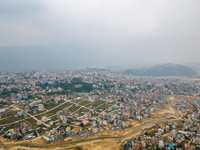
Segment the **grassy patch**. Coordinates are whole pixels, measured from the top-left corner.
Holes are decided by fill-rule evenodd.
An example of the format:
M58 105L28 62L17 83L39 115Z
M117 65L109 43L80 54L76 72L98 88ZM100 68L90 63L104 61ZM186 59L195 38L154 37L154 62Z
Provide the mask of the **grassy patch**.
M20 123L22 122L19 123L10 125L6 127L7 128L3 130L6 131L8 131L10 129L15 129L16 127L20 128Z
M42 129L37 130L37 131L40 135L44 135L46 131L41 128Z
M85 101L81 101L79 104L84 106L85 105L91 102L92 101L86 100Z
M77 102L82 101L84 100L82 99L76 99L75 101Z
M49 119L51 119L51 121L55 121L59 119L58 118L55 114L55 116L53 116Z
M64 147L68 147L68 145L64 145L66 146L62 146ZM68 142L67 140L66 142Z
M96 107L104 103L105 103L105 101L101 101L100 100L96 101L88 105L87 106L87 107L91 106L95 106Z
M91 114L91 117L97 117L99 115L97 114Z
M56 106L61 105L59 104L66 102L64 100L60 100L56 105L54 102L44 103L43 106L44 104L44 109L45 107L48 111L49 110L55 107Z
M8 111L2 114L2 115L4 118L12 116L16 114L18 114L16 113L20 111L15 111L11 110L9 111Z
M155 136L155 131L153 130L149 132L148 135L152 137Z
M17 117L13 117L15 116L11 117L8 117L10 118L0 120L0 125L7 124L20 120L25 118L23 116Z
M26 119L23 121L31 124L36 124L36 120L32 118L27 118L29 119Z
M76 107L74 104L73 106L69 108L69 111L73 112L80 108L81 106Z
M163 140L166 144L167 140L167 136L164 136L163 139Z
M99 107L98 108L98 109L102 109L105 110L109 108L109 105L105 103Z
M76 112L76 113L80 115L84 115L86 113L90 111L90 110L83 107Z

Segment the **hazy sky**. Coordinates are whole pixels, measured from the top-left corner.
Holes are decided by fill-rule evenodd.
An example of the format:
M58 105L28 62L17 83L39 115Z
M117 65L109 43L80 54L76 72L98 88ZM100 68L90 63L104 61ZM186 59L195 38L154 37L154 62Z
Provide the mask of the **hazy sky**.
M42 45L48 47L60 45L76 45L83 51L94 54L102 54L105 58L122 63L142 63L153 63L170 62L175 63L200 62L200 0L111 0L28 0L0 0L0 46L35 45Z

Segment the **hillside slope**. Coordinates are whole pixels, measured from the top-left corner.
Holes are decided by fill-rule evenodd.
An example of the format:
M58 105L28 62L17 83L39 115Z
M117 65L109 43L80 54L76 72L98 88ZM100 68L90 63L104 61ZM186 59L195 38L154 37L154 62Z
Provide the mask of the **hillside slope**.
M186 66L173 64L163 64L159 65L156 65L152 67L141 69L128 69L123 72L125 74L130 74L140 76L192 76L196 74L196 70L195 72L192 68Z

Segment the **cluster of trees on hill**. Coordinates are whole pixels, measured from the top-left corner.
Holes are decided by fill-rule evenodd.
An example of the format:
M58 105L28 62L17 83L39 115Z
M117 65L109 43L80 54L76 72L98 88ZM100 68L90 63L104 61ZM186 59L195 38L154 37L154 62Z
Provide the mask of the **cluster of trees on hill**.
M6 89L5 89L0 93L0 97L4 98L10 96L11 93L15 93L15 94L19 92L20 91L16 88L12 88L10 91Z
M55 82L54 84L42 83L39 82L35 85L42 87L40 88L46 89L47 86L52 87L57 89L59 87L63 89L63 91L59 93L62 94L66 94L70 92L68 91L75 92L73 91L80 92L89 92L93 90L93 88L92 84L88 83L82 82L82 79L80 78L73 78L71 82L71 83L66 82L64 83ZM83 86L77 87L75 86L80 84L81 85Z

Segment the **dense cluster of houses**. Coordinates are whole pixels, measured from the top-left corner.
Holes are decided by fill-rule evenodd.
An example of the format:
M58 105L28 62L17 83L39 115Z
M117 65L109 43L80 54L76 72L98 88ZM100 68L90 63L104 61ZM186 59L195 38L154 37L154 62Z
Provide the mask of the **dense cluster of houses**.
M11 129L3 133L2 136L11 140L11 141L16 140L22 139L24 136L24 139L31 139L36 137L35 132L34 134L33 128L31 124L28 124L24 122L23 121L20 125L20 128L17 127L13 129ZM3 131L4 130L0 131L3 132ZM6 129L5 127L4 129Z
M63 139L63 135L65 134L64 131L60 130L53 129L53 130L48 131L50 132L46 132L44 136L41 137L48 142L55 141L60 140L58 139Z
M199 131L200 125L200 119L196 119L200 116L194 112L191 116L192 120L184 118L183 125L179 125L176 123L169 122L165 122L165 126L161 127L160 127L158 123L149 125L139 136L139 134L134 136L130 139L128 139L122 143L122 148L125 149L138 149L151 148L160 147L158 148L175 149L173 148L180 149L188 149L186 150L196 149L200 148L199 144L200 140L200 129Z
M27 114L38 115L48 110L49 103L54 104L51 109L61 103L68 101L75 104L76 107L80 106L79 101L82 99L90 101L91 103L98 102L104 102L106 107L98 107L101 105L94 105L84 106L84 108L90 110L86 113L80 114L70 112L67 107L61 109L55 112L52 116L56 116L56 120L52 122L51 118L44 115L38 120L43 124L48 123L47 127L55 125L59 126L62 125L63 129L52 129L50 130L45 127L41 128L46 130L46 134L42 138L48 142L55 141L63 138L64 135L72 136L73 135L78 134L85 137L89 133L98 133L101 127L111 124L109 130L116 130L130 127L131 125L128 120L133 119L140 121L149 118L154 111L159 109L157 105L163 106L162 105L167 104L166 95L199 95L200 91L198 87L194 82L198 82L183 78L149 77L126 76L116 72L102 71L86 69L87 70L80 70L56 72L0 72L0 119L4 119L1 115L8 111L9 105L16 105L21 108L12 116L16 118L25 117L23 118L31 117ZM155 144L166 147L166 141L164 141L162 135L168 132L167 139L167 147L173 147L173 142L178 143L183 143L186 138L192 139L192 142L199 144L197 131L190 130L198 126L198 113L194 113L188 117L189 123L186 119L183 126L189 128L177 130L178 125L174 124L169 124L161 128L157 128L155 135L152 137L147 134L137 136L123 143L123 147L131 147L137 149L141 147L153 146ZM34 138L36 134L32 132L38 129L33 129L30 124L25 123L20 127L20 131L17 127L13 132L4 132L4 135L13 140L20 139L21 136L27 139ZM76 89L84 87L81 83L90 83L92 86L92 90L86 93L74 91L66 90L62 87L57 86L53 86L57 84L60 85L74 82L74 79L82 81L74 86ZM184 112L186 111L186 102L176 103L174 107ZM200 101L196 100L191 100L191 105L195 106L198 112L200 111ZM83 131L81 126L86 126L91 124L91 128ZM151 127L151 128L155 128L156 125ZM190 119L192 119L192 126Z

